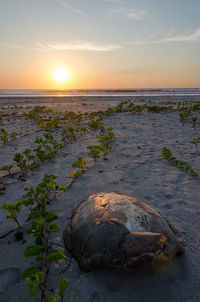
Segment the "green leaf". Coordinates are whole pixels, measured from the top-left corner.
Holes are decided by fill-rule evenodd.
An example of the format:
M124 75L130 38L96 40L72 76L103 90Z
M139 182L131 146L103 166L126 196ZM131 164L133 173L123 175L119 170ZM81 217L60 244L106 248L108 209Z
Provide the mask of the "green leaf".
M0 170L9 171L12 167L13 166L9 166L5 165L6 166L2 166L0 169Z
M48 154L51 159L55 157L57 152L53 150L48 153L50 154Z
M75 161L73 163L72 161L72 166L77 168L81 168L81 164L79 162Z
M61 280L58 286L57 291L59 296L63 297L67 286L69 281L66 279L62 279L64 280Z
M191 167L192 166L186 166L185 169L187 171L189 171Z
M6 203L4 203L3 206L0 207L1 209L8 210L8 211L12 209L11 208L12 204Z
M40 225L42 225L40 226L44 225L45 219L41 218L37 218L36 220L35 218L35 222Z
M17 212L19 212L22 206L23 201L22 203L22 201L19 201L15 204L4 203L2 207L0 207L1 208L8 211L9 213L15 216L17 215Z
M43 239L41 235L40 235L38 236L37 236L35 240L35 244L38 245L42 246L43 244Z
M42 263L46 263L44 256L37 256L36 259L36 261Z
M39 211L36 211L32 212L29 216L29 218L37 219L40 218L40 214Z
M35 274L29 277L27 277L25 278L28 284L28 288L31 296L35 296L37 290L42 280L42 272L38 271L39 272L35 272Z
M25 258L26 257L35 256L40 254L42 250L43 251L44 250L43 246L37 245L33 246L31 246L26 249L23 254Z
M47 185L47 187L52 189L55 190L55 187L56 183L52 181L53 182L49 182Z
M11 138L14 138L17 134L17 132L13 131L11 134Z
M41 272L40 271L37 267L30 267L24 271L22 275L22 279L24 279L33 275L37 272Z
M51 224L47 230L48 233L57 232L61 231L60 230L57 225L58 224Z
M48 256L47 257L47 261L51 262L54 261L55 261L59 259L66 258L64 251L60 249L51 249L49 252Z
M56 219L58 219L58 215L54 213L49 213L46 217L45 219L47 223L48 221L48 223Z
M66 186L62 185L59 185L57 189L57 190L62 191L66 191L67 190Z
M50 296L52 297L49 297L48 302L56 302L56 298L54 296Z
M27 234L31 234L36 233L42 232L41 231L43 227L42 225L38 224L37 224L33 222L30 227L27 228Z
M197 177L198 175L198 174L195 169L191 169L190 171L190 175L193 176Z

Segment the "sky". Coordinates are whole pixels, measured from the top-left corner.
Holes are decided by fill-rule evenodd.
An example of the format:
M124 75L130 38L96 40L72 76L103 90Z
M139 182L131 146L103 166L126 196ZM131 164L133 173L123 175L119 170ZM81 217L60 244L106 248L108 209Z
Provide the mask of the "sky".
M52 0L0 0L0 89L84 89L91 88L95 89L106 88L200 88L200 0ZM52 76L53 69L60 66L67 69L70 75L68 81L64 83L57 83Z

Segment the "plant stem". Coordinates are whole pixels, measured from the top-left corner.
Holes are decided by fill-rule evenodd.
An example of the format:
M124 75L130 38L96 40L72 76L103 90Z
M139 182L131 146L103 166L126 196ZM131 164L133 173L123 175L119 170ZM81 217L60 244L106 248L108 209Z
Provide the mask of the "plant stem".
M20 226L20 224L16 216L14 219L18 226L19 228Z

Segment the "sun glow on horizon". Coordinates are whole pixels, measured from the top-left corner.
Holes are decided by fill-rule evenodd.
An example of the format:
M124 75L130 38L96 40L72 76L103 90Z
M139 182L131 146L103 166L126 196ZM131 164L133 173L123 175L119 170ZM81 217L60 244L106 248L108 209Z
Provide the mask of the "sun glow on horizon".
M68 70L62 67L58 67L54 69L52 75L54 80L59 83L63 83L67 81L70 75Z

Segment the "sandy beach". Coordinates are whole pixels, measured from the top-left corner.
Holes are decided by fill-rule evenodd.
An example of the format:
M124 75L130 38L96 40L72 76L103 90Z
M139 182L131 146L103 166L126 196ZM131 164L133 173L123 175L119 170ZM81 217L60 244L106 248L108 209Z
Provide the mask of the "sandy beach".
M39 168L28 172L26 177L19 177L17 173L12 176L7 176L7 171L0 171L0 207L5 203L14 203L24 198L28 187L38 185L45 174L54 174L58 176L57 183L64 185L69 184L73 161L80 155L86 159L88 168L86 172L73 183L66 191L61 193L50 205L50 210L58 214L59 218L57 222L61 232L54 239L58 246L63 247L62 234L68 217L80 200L95 193L102 192L115 192L135 197L162 213L174 227L185 248L185 252L183 256L174 259L167 264L161 266L145 265L136 266L134 270L129 272L111 269L101 269L90 272L84 272L79 269L75 260L67 254L66 260L60 260L52 266L48 281L48 289L54 288L62 278L66 278L70 281L63 301L74 302L147 302L200 302L200 242L200 211L199 192L200 176L194 177L163 158L162 153L163 146L169 148L178 160L184 161L200 174L199 151L195 151L195 145L189 142L195 138L200 137L199 111L191 112L189 119L197 116L196 129L192 125L191 121L181 122L178 110L169 110L161 112L131 112L127 110L123 112L113 113L102 120L105 127L112 127L115 137L111 149L106 156L107 160L100 158L95 162L88 154L87 146L97 143L98 130L92 129L69 143L52 159L43 161ZM116 106L126 98L120 97L94 97L81 96L60 98L53 97L39 98L0 98L1 127L9 133L16 131L17 135L6 143L0 142L0 167L13 164L13 157L15 153L22 152L27 148L35 149L35 140L37 136L41 136L46 132L33 120L24 118L23 112L29 112L33 106L47 106L62 115L64 111L83 112L92 112ZM39 301L39 296L30 297L26 283L21 277L22 273L29 265L34 263L33 258L23 258L23 251L33 240L31 236L26 234L26 229L28 225L27 217L27 210L23 210L19 217L24 235L23 241L15 238L17 230L16 223L6 219L6 212L1 209L0 214L0 242L1 246L0 259L0 302L29 302ZM133 97L129 99L136 104L161 104L165 102L185 102L189 104L194 104L200 100L198 96L188 97L161 96L163 97L151 97L151 103L148 97ZM62 127L52 128L50 133L59 138ZM13 173L19 171L14 166Z

